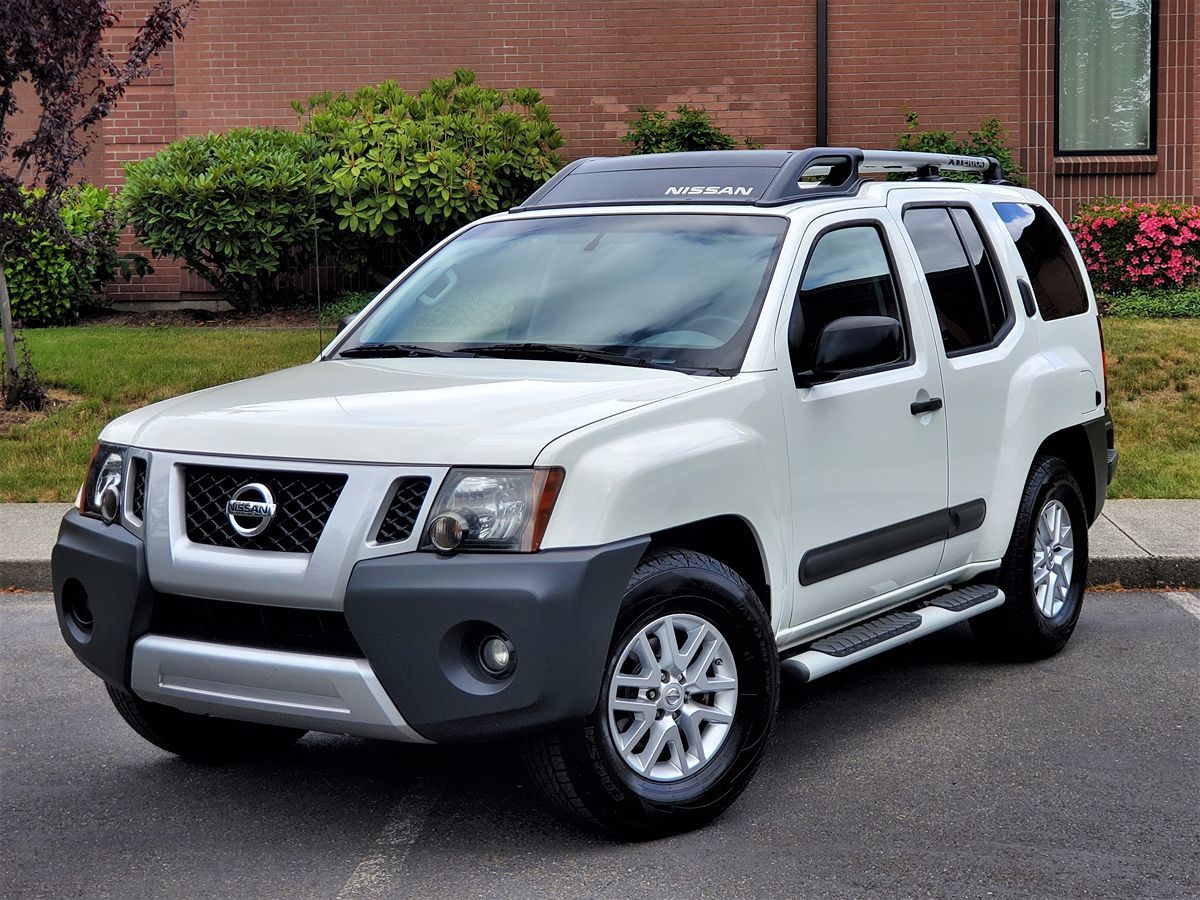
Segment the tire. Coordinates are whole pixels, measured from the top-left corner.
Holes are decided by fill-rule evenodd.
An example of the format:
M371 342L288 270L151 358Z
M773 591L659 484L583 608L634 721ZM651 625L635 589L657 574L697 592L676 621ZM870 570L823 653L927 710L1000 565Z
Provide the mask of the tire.
M145 701L126 691L106 684L110 698L122 718L143 738L161 749L191 761L209 763L226 763L257 759L274 754L293 744L305 734L304 730L245 722L187 713L170 707Z
M1023 493L1008 550L1003 559L997 583L1007 599L1001 607L970 620L973 634L994 655L1030 660L1050 657L1064 648L1073 633L1080 613L1087 579L1088 555L1088 520L1081 492L1067 464L1058 457L1036 458ZM1066 591L1056 587L1063 582L1060 574L1047 581L1050 568L1045 564L1044 544L1056 559L1062 556L1052 540L1047 543L1048 530L1039 538L1039 520L1056 512L1070 524L1068 539L1072 546L1070 571Z
M636 568L627 587L617 619L596 708L585 721L527 740L523 755L530 777L552 805L578 822L625 839L645 839L692 830L711 821L733 803L749 783L762 758L776 714L779 691L779 661L769 618L751 586L729 567L708 556L682 549L651 550ZM656 658L650 666L643 665L641 647ZM670 662L669 635L681 653ZM660 756L650 744L667 734ZM617 742L630 741L623 753Z

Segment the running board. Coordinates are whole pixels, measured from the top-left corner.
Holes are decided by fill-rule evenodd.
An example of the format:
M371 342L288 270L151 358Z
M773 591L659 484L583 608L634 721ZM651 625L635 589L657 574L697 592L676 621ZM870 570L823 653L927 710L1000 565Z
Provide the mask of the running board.
M800 675L804 681L811 681L1002 605L1005 600L1004 594L993 585L971 585L930 599L915 611L891 612L818 640L801 653L781 662L782 666Z

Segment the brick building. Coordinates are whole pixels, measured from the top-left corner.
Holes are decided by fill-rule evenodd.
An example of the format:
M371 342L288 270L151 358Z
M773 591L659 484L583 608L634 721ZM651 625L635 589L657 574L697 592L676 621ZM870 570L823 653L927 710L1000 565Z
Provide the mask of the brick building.
M920 114L922 127L964 131L995 115L1009 128L1030 181L1069 214L1079 200L1100 195L1189 198L1200 196L1199 44L1200 0L914 0L901 4L876 0L534 0L298 2L294 0L202 0L183 38L165 59L162 74L132 90L105 126L86 173L95 181L116 187L124 162L144 157L178 137L249 124L293 125L291 100L391 78L413 89L460 66L475 70L481 83L499 87L527 85L541 89L567 140L566 157L625 152L619 140L638 105L669 107L683 102L705 106L724 129L776 149L816 144L892 146L909 109ZM123 300L174 300L206 289L201 280L164 263L153 277L118 288ZM137 4L127 4L126 24L139 20Z

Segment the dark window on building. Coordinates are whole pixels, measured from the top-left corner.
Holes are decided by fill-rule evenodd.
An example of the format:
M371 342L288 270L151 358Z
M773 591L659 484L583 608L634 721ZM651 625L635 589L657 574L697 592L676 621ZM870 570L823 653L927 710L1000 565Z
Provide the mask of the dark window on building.
M916 248L935 308L946 354L960 353L990 345L1004 330L1009 317L994 274L994 267L972 216L967 210L942 207L910 208L904 214L904 223Z
M1016 245L1027 271L1038 307L1044 320L1051 320L1088 312L1089 304L1084 279L1066 238L1059 226L1044 208L1021 203L995 203L995 207Z
M887 316L903 322L894 274L881 229L871 225L852 225L827 232L818 239L808 258L789 327L793 367L796 372L811 372L816 343L821 330L833 320L850 316ZM901 362L908 356L904 350L894 362Z
M1152 0L1059 0L1057 26L1057 90L1056 151L1065 153L1150 152L1154 149L1154 5Z

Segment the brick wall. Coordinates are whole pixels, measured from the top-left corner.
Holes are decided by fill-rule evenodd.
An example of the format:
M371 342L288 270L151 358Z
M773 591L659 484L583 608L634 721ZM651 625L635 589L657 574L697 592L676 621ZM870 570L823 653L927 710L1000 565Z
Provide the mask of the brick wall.
M144 157L177 137L250 124L294 125L290 102L323 90L345 90L391 78L412 90L461 66L475 70L481 83L502 87L527 84L541 89L567 140L566 157L623 152L619 138L640 104L665 108L684 102L705 106L723 128L773 147L802 147L814 143L815 3L778 0L692 0L547 0L421 3L372 0L318 4L288 0L203 0L185 34L154 79L133 89L103 130L103 182L116 187L124 162ZM1200 139L1197 122L1197 0L1160 0L1159 151L1155 159L1071 162L1053 159L1053 0L913 0L905 4L868 0L830 3L829 139L832 144L892 145L908 108L920 114L923 127L967 130L994 114L1012 130L1032 182L1069 213L1080 198L1106 194L1183 197L1200 195ZM161 260L153 277L113 288L118 299L170 300L208 290L203 281ZM125 41L144 0L127 3ZM1153 171L1110 174L1129 166Z

